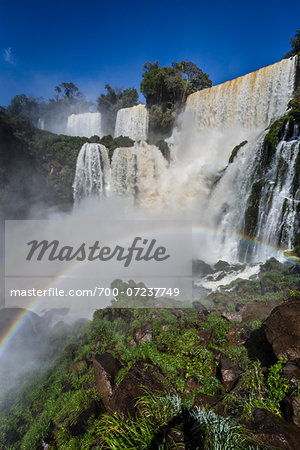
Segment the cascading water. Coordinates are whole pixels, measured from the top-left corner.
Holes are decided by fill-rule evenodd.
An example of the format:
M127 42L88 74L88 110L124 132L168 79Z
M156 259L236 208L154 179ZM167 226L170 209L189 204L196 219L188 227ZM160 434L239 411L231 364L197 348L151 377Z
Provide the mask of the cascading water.
M44 130L45 128L45 122L43 118L39 118L38 121L38 125L37 125L39 129Z
M90 197L101 197L107 193L109 189L110 177L110 165L106 147L102 145L93 143L85 143L82 147L78 156L73 187L75 204L79 203L83 198Z
M260 170L266 133L265 128L275 119L283 115L293 94L297 60L290 58L226 83L193 94L189 97L180 124L173 135L172 151L175 156L170 168L158 148L142 143L130 148L119 148L114 151L111 166L111 190L114 194L129 197L131 201L148 210L162 213L171 211L181 215L183 210L188 211L197 227L205 227L218 232L212 233L205 239L206 254L210 255L210 261L221 259L234 262L247 258L263 259L269 255L256 247L252 248L238 236L245 233L270 245L290 246L296 223L296 198L294 178L299 150L299 133L296 129L288 140L282 139L278 145L265 172ZM115 136L126 135L138 141L146 138L148 123L148 114L144 104L120 110L117 117ZM228 164L232 148L246 139L248 143L240 148L233 162ZM81 198L90 193L90 188L79 188L74 182L75 198ZM90 174L90 168L84 166L83 155L79 155L78 172L85 170ZM96 192L102 192L104 188L95 187ZM253 219L253 207L257 216ZM94 184L98 186L94 176Z
M297 207L300 201L299 188L296 189L295 177L296 175L296 162L299 154L300 146L300 137L298 128L295 125L291 138L287 139L286 132L282 139L278 144L276 148L275 153L264 176L259 203L258 217L256 231L256 239L265 243L281 246L281 247L291 249L293 238L295 234L295 228L297 217ZM263 259L267 256L264 248L259 247L255 249L254 257L257 259ZM287 129L289 124L287 123Z
M117 195L124 195L133 201L136 201L143 206L151 209L155 208L160 195L159 190L161 183L161 178L165 172L167 167L167 162L158 148L154 146L143 143L135 143L134 147L126 148L119 148L115 150L112 158L111 171L111 191Z
M220 130L224 130L239 125L249 130L261 129L269 125L271 121L284 114L287 104L293 93L295 76L296 58L291 59L285 59L279 62L243 76L216 86L192 94L187 98L186 111L192 113L187 117L192 117L196 128L200 131L207 128L216 128Z
M91 138L89 137L96 135L102 137L103 135L101 125L101 115L98 111L97 113L93 113L73 114L68 117L67 126L67 134L71 136L79 136Z
M117 114L114 137L123 136L127 136L135 141L143 141L147 139L148 135L148 122L149 120L146 105L141 104L133 107L120 109Z

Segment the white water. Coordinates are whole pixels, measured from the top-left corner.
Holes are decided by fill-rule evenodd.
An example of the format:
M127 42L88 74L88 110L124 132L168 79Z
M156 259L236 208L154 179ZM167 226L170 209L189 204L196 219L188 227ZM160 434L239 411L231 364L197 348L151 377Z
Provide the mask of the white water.
M148 124L149 120L148 113L146 105L139 104L141 105L133 106L134 107L120 109L117 114L114 137L123 136L127 136L135 141L145 141L148 137Z
M110 165L106 147L102 145L93 143L86 143L82 147L78 156L73 187L75 204L84 198L89 197L101 197L107 194L109 189L110 175Z
M191 117L197 129L201 130L209 128L216 128L220 130L224 130L239 125L249 130L260 129L264 128L270 124L270 122L284 114L288 101L292 96L294 85L296 58L291 59L286 59L225 83L192 94L188 97L186 107L186 112L190 112L189 121Z
M234 263L244 258L250 247L239 238L244 229L245 213L253 185L257 180L265 129L271 121L283 115L293 94L296 64L296 57L277 63L223 84L193 94L188 98L186 108L173 135L172 142L173 161L169 168L159 149L153 146L136 143L134 147L115 149L111 166L111 190L113 194L125 196L144 210L166 216L190 217L197 228L206 228L211 230L200 244L198 257L211 263L221 258ZM277 148L270 167L270 173L264 175L266 183L262 194L258 224L257 237L270 246L282 245L290 246L296 220L295 211L296 200L292 198L291 190L296 154L299 150L299 136L294 137L293 141L282 143ZM148 122L147 112L144 104L136 107L123 109L118 112L115 135L126 135L138 141L144 139ZM249 142L240 149L233 163L228 165L228 160L233 148L246 138ZM269 249L256 247L255 259L263 259L271 254ZM273 180L282 164L286 160L286 170L280 181ZM286 208L283 217L283 204Z
M39 118L38 121L38 128L42 130L46 129L45 128L45 122L43 118Z
M135 143L134 147L117 148L114 152L111 167L111 191L116 195L124 195L133 202L137 202L149 209L154 209L160 196L159 188L162 182L162 178L167 168L167 163L160 151L157 147L142 142L140 143Z
M66 134L72 136L78 136L85 137L89 138L95 135L102 137L103 135L101 124L101 114L98 112L94 113L73 114L68 117L67 126L67 130Z

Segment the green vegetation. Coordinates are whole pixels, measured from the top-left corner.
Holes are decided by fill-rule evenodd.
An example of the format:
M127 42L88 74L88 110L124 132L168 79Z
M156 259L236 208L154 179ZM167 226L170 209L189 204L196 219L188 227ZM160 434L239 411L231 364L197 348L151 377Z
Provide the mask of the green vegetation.
M249 142L246 140L242 142L238 145L233 148L231 155L229 159L229 163L233 163L234 160L237 155L238 151L245 145Z
M295 56L299 51L300 53L300 29L297 29L294 38L291 38L290 40L291 50L283 56L283 58L287 58Z
M240 422L251 421L253 408L263 408L277 415L282 416L281 403L291 390L289 381L282 376L286 360L281 359L264 369L259 361L248 354L247 347L234 343L230 337L234 328L236 337L246 328L258 331L262 330L259 314L250 322L230 322L212 307L206 316L199 316L198 309L150 309L108 308L96 311L92 320L70 337L63 354L45 371L31 378L9 402L12 406L8 409L2 409L2 420L0 426L0 447L16 449L39 448L43 439L53 448L85 449L183 448L183 440L187 438L191 449L196 442L201 442L202 448L214 449L219 446L229 450L235 441L235 448L257 448L250 432ZM120 389L128 374L139 362L144 361L146 370L157 370L162 378L163 391L154 393L148 385L144 394L136 399L136 414L124 414L114 411L104 411L97 385L93 362L95 358L109 354L122 363L114 381L114 389ZM217 297L223 295L231 305L254 303L267 305L277 304L279 298L285 299L288 294L292 298L299 292L299 276L290 274L288 268L271 258L261 269L259 280L239 280L208 297L211 304L216 303L221 308ZM239 371L239 380L234 389L228 391L220 376L220 358L231 361ZM208 407L203 399L211 399L217 403L215 411ZM144 332L150 333L146 339L140 339ZM262 282L265 287L264 296L260 291ZM144 382L142 378L138 383L142 387Z
M144 94L149 110L149 118L150 140L154 142L171 134L174 123L176 113L183 105L188 95L199 90L209 87L213 84L206 73L205 73L193 63L183 61L179 63L172 63L171 67L161 67L158 61L153 63L149 62L144 64L143 79L140 86L140 90Z
M97 102L98 109L102 115L103 126L106 134L114 134L115 123L118 110L122 108L126 108L134 106L138 104L138 91L134 88L128 88L123 90L119 88L114 89L108 84L106 84L105 88L107 92L106 94L102 94L98 97Z

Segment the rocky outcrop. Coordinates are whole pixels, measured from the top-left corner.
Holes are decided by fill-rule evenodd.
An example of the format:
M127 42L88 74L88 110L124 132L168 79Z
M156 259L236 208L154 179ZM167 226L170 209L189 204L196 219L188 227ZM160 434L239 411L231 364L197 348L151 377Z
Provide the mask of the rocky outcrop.
M266 320L266 336L270 344L272 345L274 352L278 358L282 357L288 360L294 360L300 357L300 323L299 319L300 315L300 301L291 301L278 306L274 309Z
M133 415L137 412L136 403L137 398L145 395L145 389L155 393L163 392L167 391L172 392L173 390L169 383L162 373L159 367L154 365L150 360L147 359L143 360L139 360L132 366L127 374L114 391L110 403L110 409L119 413L120 414L128 414Z
M103 355L96 355L92 360L94 372L96 388L99 393L100 393L103 404L106 409L108 409L111 396L112 396L115 378L118 372L122 366L121 363L110 354L105 352Z
M254 434L255 437L260 444L269 448L276 448L284 450L300 450L300 431L295 425L287 423L279 417L264 409L255 408L253 412L254 423L249 427Z

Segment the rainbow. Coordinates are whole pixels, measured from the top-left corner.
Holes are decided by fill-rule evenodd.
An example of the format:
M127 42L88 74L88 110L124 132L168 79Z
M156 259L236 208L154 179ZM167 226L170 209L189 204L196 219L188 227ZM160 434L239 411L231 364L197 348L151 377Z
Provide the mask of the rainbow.
M28 315L37 305L41 301L43 297L33 297L32 301L28 303L27 308L21 310L7 330L2 336L0 340L0 359L4 356L5 352L15 335L17 335L22 326L25 322ZM279 249L275 246L263 243L242 234L233 233L222 233L214 229L207 227L193 226L192 231L193 236L198 236L204 233L211 233L217 236L224 237L231 237L239 240L251 245L264 247L270 251L270 254L277 255L279 260L289 260L289 258L285 257L282 250ZM51 282L40 289L47 289L54 285L68 274L72 273L76 267L80 264L80 262L76 262L60 273L55 278L51 279ZM161 233L170 232L170 230L164 229ZM146 230L142 233L152 232ZM171 231L179 231L172 228ZM122 239L128 239L129 235ZM183 228L184 227L178 227L178 229Z

